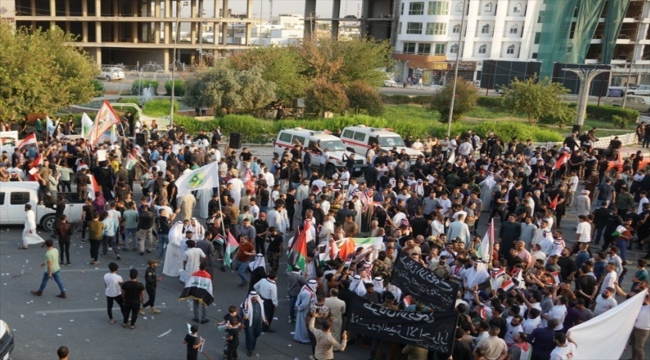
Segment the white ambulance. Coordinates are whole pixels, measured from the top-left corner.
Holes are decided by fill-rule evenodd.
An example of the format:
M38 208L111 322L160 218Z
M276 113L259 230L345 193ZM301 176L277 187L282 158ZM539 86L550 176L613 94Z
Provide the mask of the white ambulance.
M328 149L328 159L325 171L326 178L331 178L336 172L336 170L341 170L345 165L352 152L346 150L344 145L340 139L332 134L328 131L319 131L299 128L281 130L278 135L274 144L274 157L281 157L286 148L292 149L298 143L302 144L304 150L310 155L311 165L312 168L319 168L322 154L319 149L323 150ZM360 173L368 167L365 157L355 154L354 165L352 169L348 169L352 175Z
M424 154L420 151L406 147L402 138L400 135L387 128L374 128L363 125L358 125L344 128L341 135L341 140L345 145L347 150L355 152L365 158L368 151L373 144L377 144L381 150L389 151L395 149L400 153L404 149L409 156L411 162L415 162L419 156Z

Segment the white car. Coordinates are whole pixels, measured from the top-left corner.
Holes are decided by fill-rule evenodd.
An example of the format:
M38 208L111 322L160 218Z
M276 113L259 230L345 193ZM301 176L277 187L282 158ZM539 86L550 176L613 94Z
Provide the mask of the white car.
M107 81L118 80L122 80L126 77L125 76L124 70L118 67L105 67L103 68L102 68L100 73L97 78L105 79Z
M394 80L390 79L385 79L383 85L385 87L397 87L397 83Z
M650 96L650 85L638 85L635 89L631 89L627 91L628 96L629 95L635 95Z

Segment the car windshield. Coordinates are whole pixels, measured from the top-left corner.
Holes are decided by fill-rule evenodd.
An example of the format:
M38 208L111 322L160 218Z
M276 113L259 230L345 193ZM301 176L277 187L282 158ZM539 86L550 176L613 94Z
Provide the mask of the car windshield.
M400 137L396 135L394 136L385 136L379 137L378 142L381 147L404 147L405 145L401 137Z
M337 139L335 140L321 140L319 143L320 148L324 150L324 149L328 149L330 151L342 151L346 150L341 140Z

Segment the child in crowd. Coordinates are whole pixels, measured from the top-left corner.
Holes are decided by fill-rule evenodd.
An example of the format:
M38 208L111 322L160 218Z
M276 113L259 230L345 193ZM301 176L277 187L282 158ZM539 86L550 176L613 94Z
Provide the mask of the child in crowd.
M192 325L190 328L190 333L185 336L183 343L187 345L187 360L198 360L198 356L199 348L203 345L204 339L198 337L198 325Z

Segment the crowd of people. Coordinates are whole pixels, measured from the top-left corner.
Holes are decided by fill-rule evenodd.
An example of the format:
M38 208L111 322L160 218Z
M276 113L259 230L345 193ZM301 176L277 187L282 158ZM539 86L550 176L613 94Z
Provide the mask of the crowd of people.
M120 261L121 252L152 253L163 262L163 275L178 277L187 285L189 279L198 275L222 284L227 265L236 268L240 286L249 289L245 302L231 308L221 324L227 333L226 357L236 359L239 332L243 330L247 355L251 357L261 332L272 332L273 315L279 307L276 280L285 276L289 298L288 321L295 324L294 341L311 345L313 359L328 360L354 342L369 348L371 359L448 359L558 359L569 359L575 345L566 334L570 328L614 308L618 302L648 288L647 260L650 254L635 262L635 271L628 275L628 250L650 245L650 172L640 151L619 163L614 161L622 145L616 138L606 149L595 149L594 130L571 134L562 144L551 148L535 147L530 140L514 139L507 143L490 133L484 140L472 131L447 139L405 139L406 146L424 152L415 162L399 150L373 147L364 155L369 166L363 171L347 166L328 179L320 169L311 170L310 154L298 143L267 163L246 149L220 151L221 132L188 134L180 125L152 133L149 143L138 145L128 141L91 148L81 139L66 142L52 138L36 147L16 149L10 157L3 154L0 176L1 181L40 181L41 202L58 210L66 201L56 193L74 191L85 203L81 220L59 216L54 232L60 244L61 257L50 254L47 276L58 278L58 264L69 265L70 223L79 223L82 241L89 240L92 265L113 254ZM428 350L346 332L345 325L355 295L390 309L431 311L427 305L411 298L390 282L394 261L401 251L440 277L461 285L456 304L459 320L452 354L428 354ZM178 197L177 178L211 162L218 162L219 188L201 190ZM151 262L145 285L130 288L131 307L122 305L125 326L134 327L146 291L150 310L155 313L155 268ZM294 265L285 273L279 265L290 238L298 239L303 231L310 232L305 268ZM630 339L633 359L645 359L644 346L650 332L650 296L639 314ZM359 248L349 255L323 253L333 241L363 237L381 238L382 247ZM194 322L206 323L206 297L194 292ZM486 228L494 230L494 244L489 255L481 252ZM112 285L110 297L108 316L112 323L112 303L125 293ZM231 265L226 245L231 236L239 243ZM575 231L562 223L572 210L577 224ZM134 199L134 184L139 182L143 196ZM106 161L97 161L98 150L106 150ZM621 288L625 276L633 282L630 289ZM188 353L199 343L188 338Z

